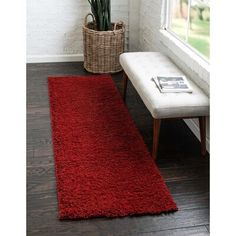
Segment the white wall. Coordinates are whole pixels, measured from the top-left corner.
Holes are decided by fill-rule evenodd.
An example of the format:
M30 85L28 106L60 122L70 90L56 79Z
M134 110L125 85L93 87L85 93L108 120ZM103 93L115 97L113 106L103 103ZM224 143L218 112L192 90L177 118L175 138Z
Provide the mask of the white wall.
M139 45L139 49L143 51L160 51L160 44L159 31L161 23L161 0L141 0L140 7L140 24Z
M129 51L138 51L139 49L139 41L140 23L140 5L141 1L139 0L129 0L129 31L130 29L129 36Z
M82 60L83 56L82 26L83 24L85 15L91 10L87 0L27 0L27 62L65 61ZM125 22L127 30L127 38L129 34L128 24L129 8L129 0L112 0L112 19L114 22L121 20Z

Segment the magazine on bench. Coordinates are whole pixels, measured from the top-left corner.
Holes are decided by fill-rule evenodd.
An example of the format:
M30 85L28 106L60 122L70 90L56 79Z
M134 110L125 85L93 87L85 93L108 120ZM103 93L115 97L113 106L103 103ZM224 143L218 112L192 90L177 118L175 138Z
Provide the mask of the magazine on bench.
M156 85L162 93L179 93L183 92L192 93L192 89L190 85L185 76L158 76L152 78Z

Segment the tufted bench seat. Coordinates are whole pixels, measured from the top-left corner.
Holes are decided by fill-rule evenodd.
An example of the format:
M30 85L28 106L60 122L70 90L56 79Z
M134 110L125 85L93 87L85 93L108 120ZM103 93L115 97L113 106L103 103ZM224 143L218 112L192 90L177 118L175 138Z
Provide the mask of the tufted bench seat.
M120 63L124 71L124 86L123 97L125 101L126 95L127 83L129 79L138 93L154 119L153 142L153 148L152 152L153 158L156 158L158 145L160 125L162 119L173 118L197 118L199 119L201 139L201 149L202 155L206 155L206 118L209 114L209 99L205 93L194 83L188 78L188 80L193 90L193 93L161 93L151 78L157 76L157 75L172 76L184 75L184 73L166 56L159 52L136 52L132 53L124 53L120 55Z

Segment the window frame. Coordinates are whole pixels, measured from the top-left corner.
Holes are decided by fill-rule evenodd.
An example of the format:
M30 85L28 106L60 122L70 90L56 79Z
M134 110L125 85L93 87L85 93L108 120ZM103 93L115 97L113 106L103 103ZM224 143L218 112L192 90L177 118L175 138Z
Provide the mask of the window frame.
M165 0L164 3L164 13L162 30L164 30L166 31L182 43L182 44L193 52L202 59L209 64L210 64L210 58L208 58L204 55L201 53L187 42L189 30L190 15L190 11L191 3L192 0L188 0L188 15L186 31L186 35L185 40L181 39L172 29L171 31L170 24L169 17L170 19L169 5L169 1L172 1L170 0Z

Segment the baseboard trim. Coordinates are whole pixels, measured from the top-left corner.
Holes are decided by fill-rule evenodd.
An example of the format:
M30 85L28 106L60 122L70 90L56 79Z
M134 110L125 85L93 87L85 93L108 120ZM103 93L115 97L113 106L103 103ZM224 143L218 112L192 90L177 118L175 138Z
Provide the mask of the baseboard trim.
M185 122L190 129L198 139L200 142L200 131L198 126L194 121L193 119L184 119ZM209 153L210 151L210 143L209 138L206 138L206 148Z
M70 62L79 61L83 61L84 57L83 58L83 54L76 54L70 55L63 54L59 55L28 55L27 58L27 63L38 63L55 62Z

